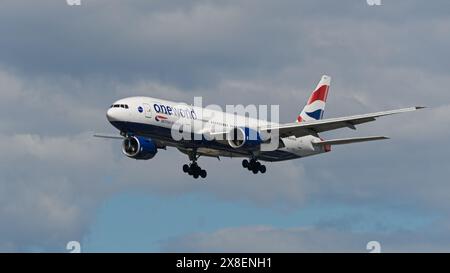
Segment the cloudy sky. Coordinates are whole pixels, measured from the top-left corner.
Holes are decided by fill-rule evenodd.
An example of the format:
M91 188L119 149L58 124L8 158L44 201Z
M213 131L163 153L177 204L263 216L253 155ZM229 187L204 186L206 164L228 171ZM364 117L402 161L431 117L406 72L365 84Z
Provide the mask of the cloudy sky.
M82 6L71 7L63 0L3 0L0 12L0 251L66 251L66 242L74 240L81 242L82 251L140 251L144 252L221 251L281 252L322 251L366 252L367 241L380 241L383 251L450 251L450 145L450 74L450 1L386 0L378 7L368 6L365 0L282 0L207 1L181 0L81 0ZM324 138L382 134L393 138L388 141L337 147L329 154L295 161L267 164L268 174L255 176L241 167L240 160L202 158L199 163L210 173L206 181L194 180L180 171L187 157L172 149L162 151L152 160L139 162L125 158L120 151L120 141L92 139L93 132L115 133L105 118L105 110L114 100L133 95L144 95L191 103L194 96L203 96L205 104L280 104L281 122L292 122L323 73L333 77L325 118L418 105L428 106L426 110L382 119L359 127L357 132L346 129L323 134Z

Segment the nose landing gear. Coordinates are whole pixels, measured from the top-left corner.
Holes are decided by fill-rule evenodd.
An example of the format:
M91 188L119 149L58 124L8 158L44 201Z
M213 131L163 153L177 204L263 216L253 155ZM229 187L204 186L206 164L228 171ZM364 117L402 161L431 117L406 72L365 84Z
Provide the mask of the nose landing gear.
M250 161L246 159L245 158L242 162L242 166L255 174L259 173L257 172L265 173L266 171L266 167L255 159L251 159Z

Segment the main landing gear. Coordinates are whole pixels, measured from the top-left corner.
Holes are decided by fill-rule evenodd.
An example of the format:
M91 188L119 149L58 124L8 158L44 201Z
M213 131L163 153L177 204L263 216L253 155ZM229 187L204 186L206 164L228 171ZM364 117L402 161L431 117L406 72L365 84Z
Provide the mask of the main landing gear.
M192 162L191 164L184 164L183 167L183 171L188 174L192 176L196 179L199 177L204 178L206 178L207 174L206 170L200 168L196 162Z
M202 169L196 162L199 156L198 157L195 149L190 153L188 154L189 158L192 162L188 165L189 164L184 164L183 167L183 171L189 175L194 177L196 179L200 177L202 178L206 178L207 174L206 170Z
M255 174L259 173L257 172L265 173L266 171L266 167L255 159L251 159L250 161L246 159L245 158L242 162L242 166Z

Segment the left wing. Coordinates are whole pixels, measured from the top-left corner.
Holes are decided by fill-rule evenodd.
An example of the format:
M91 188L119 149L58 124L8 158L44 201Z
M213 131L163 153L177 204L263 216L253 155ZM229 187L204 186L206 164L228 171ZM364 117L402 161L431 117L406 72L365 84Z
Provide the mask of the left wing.
M300 137L313 134L313 135L321 132L333 130L347 127L352 129L356 129L355 125L364 123L374 121L379 117L384 116L413 111L424 108L417 106L418 107L413 107L380 112L337 118L325 119L312 121L283 124L278 126L270 126L261 128L261 131L271 132L275 131L279 131L279 137L286 137L293 136Z

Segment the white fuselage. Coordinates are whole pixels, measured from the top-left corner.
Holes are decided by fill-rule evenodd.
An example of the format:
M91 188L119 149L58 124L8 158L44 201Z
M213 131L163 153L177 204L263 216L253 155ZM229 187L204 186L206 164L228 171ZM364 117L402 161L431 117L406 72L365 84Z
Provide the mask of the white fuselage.
M172 146L182 149L190 142L180 140L173 136L181 126L183 135L189 135L202 136L227 132L237 127L249 128L258 132L261 127L278 124L267 121L212 109L198 107L181 103L148 97L130 97L116 101L107 112L107 117L110 122L123 133L134 133L146 136L161 142L168 146ZM252 154L257 154L262 160L277 161L291 159L326 152L323 147L314 145L313 142L320 139L316 136L311 135L297 138L293 136L281 139L279 146L275 147L274 151L265 152L261 151L252 151ZM237 156L246 157L252 155L247 152L232 148L222 142L216 144L219 146L203 145L198 146L200 152L206 155L217 156Z

